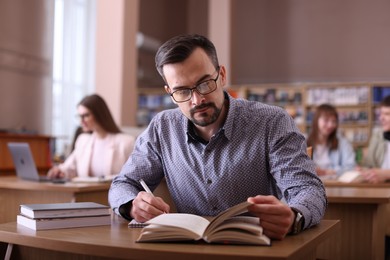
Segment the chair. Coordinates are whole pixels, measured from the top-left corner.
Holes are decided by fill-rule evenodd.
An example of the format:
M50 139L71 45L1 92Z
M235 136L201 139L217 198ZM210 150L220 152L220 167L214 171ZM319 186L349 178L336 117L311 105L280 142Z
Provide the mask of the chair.
M165 178L163 178L160 183L153 192L153 194L157 197L161 197L170 207L170 212L177 212L177 210L172 198L167 187L167 184Z
M307 147L307 155L311 158L309 159L313 159L313 150L312 146L308 146L310 147Z

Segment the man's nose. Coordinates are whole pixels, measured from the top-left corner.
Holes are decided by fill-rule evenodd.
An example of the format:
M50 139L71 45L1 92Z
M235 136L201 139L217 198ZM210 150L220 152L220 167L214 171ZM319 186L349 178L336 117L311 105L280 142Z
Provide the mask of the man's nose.
M192 96L191 99L193 104L199 104L203 102L201 101L205 98L204 97L203 95L198 93L195 88L194 90L193 88L192 92Z

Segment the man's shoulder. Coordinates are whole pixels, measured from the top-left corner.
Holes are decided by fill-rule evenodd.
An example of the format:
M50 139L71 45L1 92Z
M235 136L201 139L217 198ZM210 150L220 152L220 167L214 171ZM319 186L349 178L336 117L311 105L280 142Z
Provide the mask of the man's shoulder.
M285 110L280 107L256 101L251 101L244 99L233 99L232 104L234 109L240 111L245 115L254 116L252 115L263 116L273 116L276 114L285 113Z

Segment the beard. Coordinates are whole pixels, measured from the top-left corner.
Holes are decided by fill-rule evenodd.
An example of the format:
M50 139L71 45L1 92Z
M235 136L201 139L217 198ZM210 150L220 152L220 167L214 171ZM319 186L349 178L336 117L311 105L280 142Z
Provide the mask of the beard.
M203 127L206 126L210 125L217 121L218 118L222 110L222 108L219 109L214 103L210 102L208 103L204 103L191 109L190 112L190 119L195 125ZM199 118L197 119L194 118L194 114L199 110L203 109L205 108L210 108L212 109L212 113L210 114L206 112L203 112L198 115Z

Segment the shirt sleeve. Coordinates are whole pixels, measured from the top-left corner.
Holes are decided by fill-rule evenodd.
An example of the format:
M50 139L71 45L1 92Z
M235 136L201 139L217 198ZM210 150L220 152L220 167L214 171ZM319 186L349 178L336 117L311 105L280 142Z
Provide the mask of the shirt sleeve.
M109 192L108 197L110 205L114 212L119 215L122 215L120 211L122 211L121 206L126 204L135 199L138 193L143 190L139 182L140 178L145 179L153 192L163 177L163 169L161 161L156 150L156 145L157 135L153 130L153 122L151 122L149 126L137 139L132 153L122 168L118 176L113 179Z
M298 210L304 217L304 229L319 224L325 213L327 202L325 190L322 182L315 172L315 164L309 157L306 152L306 139L300 132L296 126L294 121L286 113L280 112L270 121L271 133L267 136L269 148L270 164L271 173L275 179L276 185L280 190L282 198L286 201L289 206Z

